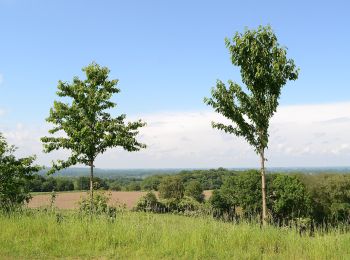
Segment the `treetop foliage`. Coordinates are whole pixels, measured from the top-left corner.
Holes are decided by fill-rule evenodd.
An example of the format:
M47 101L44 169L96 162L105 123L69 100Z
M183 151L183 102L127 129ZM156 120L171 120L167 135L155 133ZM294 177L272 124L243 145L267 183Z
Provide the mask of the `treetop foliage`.
M275 34L270 26L259 26L257 30L246 30L243 34L237 32L233 37L232 41L227 38L225 40L226 46L230 52L232 64L240 67L242 81L246 86L248 93L244 92L241 86L232 81L228 81L228 89L222 81L218 80L215 88L212 89L212 98L204 98L204 102L214 108L216 112L220 113L232 121L235 125L228 125L212 122L213 127L235 135L244 137L250 145L252 145L257 153L266 148L268 144L268 134L269 120L273 115L277 108L282 86L286 84L287 80L296 80L298 76L298 70L295 65L293 60L287 58L287 50L279 45Z
M91 63L90 65L82 69L86 76L86 80L81 80L75 76L72 83L59 81L57 94L59 97L71 99L71 103L66 103L59 101L55 101L53 108L50 109L50 114L46 121L55 125L49 132L51 134L59 133L61 131L65 132L65 137L55 137L53 136L40 138L44 144L44 152L50 152L61 148L71 150L72 154L66 161L57 161L49 172L52 173L56 171L79 163L91 166L97 155L105 152L107 148L120 146L129 151L137 151L146 146L135 139L138 132L138 128L145 126L145 123L140 120L133 122L125 122L126 115L124 114L113 118L107 111L117 105L110 100L113 94L121 92L117 87L118 79L111 80L108 78L109 70L107 67L101 67L95 63Z

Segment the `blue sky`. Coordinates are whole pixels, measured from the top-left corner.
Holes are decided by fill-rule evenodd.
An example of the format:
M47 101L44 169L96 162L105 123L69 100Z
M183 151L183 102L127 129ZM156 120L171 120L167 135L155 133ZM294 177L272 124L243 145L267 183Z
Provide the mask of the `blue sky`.
M0 59L0 130L9 131L16 126L42 126L55 97L56 86L58 80L70 81L74 75L82 76L81 68L93 61L110 68L112 78L119 78L122 92L114 98L121 112L134 116L176 112L211 111L203 103L203 97L209 95L211 87L215 85L216 79L240 81L238 70L231 65L229 56L224 44L224 37L230 37L237 31L243 31L245 27L255 28L259 25L271 24L281 44L288 47L288 56L294 59L300 70L300 76L297 81L288 83L283 92L281 99L281 106L332 104L350 102L350 36L349 32L350 18L349 14L350 6L348 1L276 1L84 1L0 0L0 30L1 36Z

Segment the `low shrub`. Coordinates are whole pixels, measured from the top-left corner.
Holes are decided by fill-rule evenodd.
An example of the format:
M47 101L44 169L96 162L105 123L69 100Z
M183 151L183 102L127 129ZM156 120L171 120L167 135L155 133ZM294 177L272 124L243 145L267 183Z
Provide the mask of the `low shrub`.
M165 208L165 206L160 202L158 200L156 196L153 192L148 192L147 194L140 198L136 205L134 209L136 211L153 212L157 213L164 212Z
M186 196L181 199L172 198L168 199L163 199L159 201L156 196L153 192L148 192L145 196L141 197L134 209L136 211L150 212L157 213L173 213L186 215L190 216L201 215L205 214L208 215L210 214L210 205L209 202L206 208L204 204L199 203L198 201L191 197Z
M93 201L92 205L89 196L83 197L79 203L79 213L83 215L104 215L111 219L115 219L117 211L125 209L125 206L120 207L112 206L108 205L111 195L111 193L99 192L94 193Z
M195 199L193 197L185 196L177 203L178 211L182 212L189 211L198 211L201 207L201 203L200 203Z

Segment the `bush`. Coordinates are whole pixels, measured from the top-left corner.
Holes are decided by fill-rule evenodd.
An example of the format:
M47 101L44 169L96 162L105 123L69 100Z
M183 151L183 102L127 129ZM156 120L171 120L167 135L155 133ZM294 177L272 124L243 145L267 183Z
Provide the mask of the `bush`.
M195 200L199 202L203 202L204 200L203 188L202 188L201 184L197 181L193 180L188 183L185 188L185 193L184 193L186 196L194 198Z
M31 197L29 193L28 180L33 179L33 173L39 171L41 167L32 165L35 160L34 156L30 157L17 159L13 154L16 149L14 146L9 146L4 138L0 132L0 210L10 211L14 208L19 207L23 205L23 203L28 202Z
M179 199L171 198L169 199L162 199L161 202L163 206L164 204L164 212L174 213L178 213L180 212L179 208L179 204L178 206L180 200Z
M227 211L227 207L232 208L234 211L237 207L241 208L243 215L250 218L253 216L259 215L261 210L261 177L258 171L253 170L238 174L232 177L229 177L225 179L223 184L218 193L220 193L220 197L216 198L223 201L219 203L216 206L220 204L224 207L222 211ZM267 178L267 185L269 182L269 178ZM219 194L215 195L219 196Z
M201 206L201 205L197 200L192 197L184 196L178 203L178 211L184 212L187 211L196 211L200 210Z
M96 192L93 198L92 209L89 194L89 192L87 197L83 197L79 203L79 212L84 215L105 215L110 218L114 219L116 216L117 208L112 206L107 205L110 199L111 195L111 193L107 194L103 192Z
M213 217L218 218L223 218L226 220L232 220L235 216L235 204L230 203L230 201L221 194L221 190L214 190L211 197L210 197L208 202L211 206L212 213Z
M140 198L135 207L134 210L138 211L153 212L157 213L161 212L165 212L164 211L165 208L163 204L159 202L156 196L153 192L148 192L147 194Z
M303 183L299 179L294 176L282 175L276 175L273 179L271 184L272 194L270 195L272 207L272 213L274 221L287 221L298 218L305 217L310 217L311 212L312 210L311 199Z
M202 204L195 200L194 198L186 196L179 200L174 198L168 199L164 199L159 202L156 196L153 192L148 192L145 196L141 197L136 206L133 210L140 211L159 213L164 213L168 212L175 213L179 213L187 215L192 215L188 212L193 212L197 211L199 212L202 208Z
M215 216L220 217L229 214L230 218L236 215L250 219L260 215L261 209L261 177L259 171L247 171L226 179L220 190L214 192L210 200ZM269 174L267 177L267 198L268 208L273 221L278 222L287 221L302 217L306 218L311 216L312 208L310 196L305 186L297 177L288 175L276 174Z
M181 178L177 176L169 176L164 178L163 178L159 186L159 194L160 198L167 199L172 199L179 200L183 198L184 194L184 186Z

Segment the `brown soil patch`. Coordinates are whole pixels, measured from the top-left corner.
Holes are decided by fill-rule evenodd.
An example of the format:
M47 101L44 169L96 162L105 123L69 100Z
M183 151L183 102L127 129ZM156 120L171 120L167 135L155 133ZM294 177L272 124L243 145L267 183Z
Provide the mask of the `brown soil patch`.
M73 209L78 207L78 202L84 197L89 195L85 192L57 192L56 197L55 206L61 209ZM148 192L135 191L125 192L121 191L115 192L117 191L108 192L106 193L111 193L111 197L110 204L120 203L126 205L126 207L130 209L135 206L138 200ZM50 203L50 198L51 194L44 194L34 195L30 202L28 204L28 208L35 208L48 206ZM204 191L205 197L208 198L211 196L212 192L210 191Z

